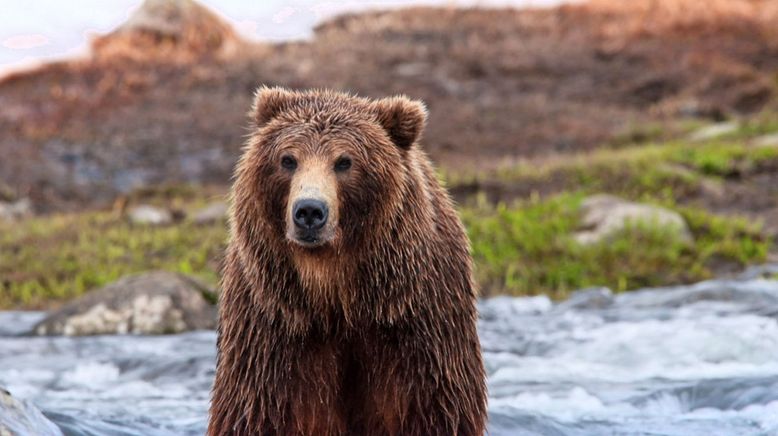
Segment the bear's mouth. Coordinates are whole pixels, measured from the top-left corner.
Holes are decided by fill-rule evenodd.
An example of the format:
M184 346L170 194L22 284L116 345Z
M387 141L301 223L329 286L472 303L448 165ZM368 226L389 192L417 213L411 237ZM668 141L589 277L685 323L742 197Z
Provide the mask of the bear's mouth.
M319 232L311 231L303 231L301 232L297 232L293 235L289 235L288 238L293 242L303 247L308 248L312 248L319 247L327 243L329 241L321 236Z

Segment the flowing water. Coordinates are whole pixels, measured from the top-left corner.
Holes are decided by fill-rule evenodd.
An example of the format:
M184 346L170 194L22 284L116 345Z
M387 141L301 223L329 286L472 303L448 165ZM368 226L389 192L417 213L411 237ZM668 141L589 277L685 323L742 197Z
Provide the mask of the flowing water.
M481 302L479 326L489 378L490 400L490 435L778 435L778 282L753 278L740 280L705 282L694 286L645 290L611 297L605 290L585 290L566 302L554 304L546 298L494 298ZM0 382L17 398L31 402L68 435L198 435L204 433L210 385L214 374L215 333L197 332L162 337L112 336L77 338L34 338L14 336L40 319L40 313L0 312Z

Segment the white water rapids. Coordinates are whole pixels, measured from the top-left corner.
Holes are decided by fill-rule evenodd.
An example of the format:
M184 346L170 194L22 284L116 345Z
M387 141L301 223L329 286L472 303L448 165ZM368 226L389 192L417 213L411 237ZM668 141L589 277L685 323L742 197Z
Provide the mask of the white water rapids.
M479 327L489 379L490 435L778 435L778 282L753 278L728 281L711 281L692 286L637 291L612 297L601 290L584 291L565 303L554 304L545 297L521 298L498 297L481 302ZM209 391L214 372L215 333L209 331L157 337L127 336L33 338L13 335L29 328L42 315L38 313L0 312L0 383L17 398L33 403L67 435L201 435L206 425Z

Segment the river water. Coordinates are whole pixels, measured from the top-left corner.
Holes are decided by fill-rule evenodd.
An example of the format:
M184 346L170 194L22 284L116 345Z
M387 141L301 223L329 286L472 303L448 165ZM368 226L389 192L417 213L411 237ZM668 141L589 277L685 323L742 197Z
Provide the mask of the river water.
M554 304L544 297L524 298L498 297L481 302L479 327L489 379L491 435L778 435L778 281L751 279L703 282L694 286L643 290L613 297L602 290L583 291L567 302ZM41 317L40 313L0 312L0 381L15 397L35 404L68 435L201 435L205 430L209 391L214 372L215 333L207 331L157 337L110 336L78 338L35 338L12 336L25 330Z

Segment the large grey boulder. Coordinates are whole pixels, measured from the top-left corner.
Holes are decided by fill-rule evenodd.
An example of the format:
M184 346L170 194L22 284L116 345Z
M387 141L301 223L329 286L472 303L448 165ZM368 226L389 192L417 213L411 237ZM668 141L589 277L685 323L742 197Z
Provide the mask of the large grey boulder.
M657 226L671 232L676 232L682 240L691 241L692 235L683 217L678 213L668 209L652 205L630 202L614 196L601 194L589 197L583 201L581 208L582 215L581 230L574 235L575 240L582 244L591 244L600 242L632 225L645 224Z
M126 277L82 297L51 313L34 327L30 333L36 335L61 335L74 336L108 334L166 334L179 333L184 331L215 328L216 316L216 308L203 295L213 292L193 279L183 275L160 271Z
M32 435L45 436L60 436L63 434L57 426L44 416L42 412L31 403L27 401L20 401L16 399L6 390L0 387L0 436Z

